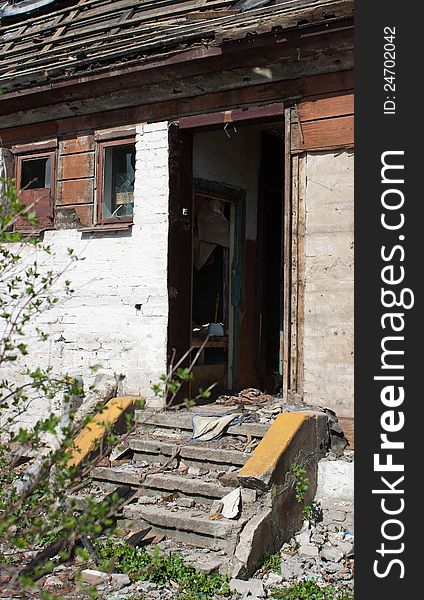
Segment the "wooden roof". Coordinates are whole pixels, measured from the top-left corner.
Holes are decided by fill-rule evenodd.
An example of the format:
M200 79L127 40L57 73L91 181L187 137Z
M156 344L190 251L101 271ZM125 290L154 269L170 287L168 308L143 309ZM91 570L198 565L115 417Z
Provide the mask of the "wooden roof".
M49 3L41 13L30 13L10 21L6 19L0 23L0 88L5 92L27 88L54 81L101 72L110 68L138 64L198 47L205 47L222 44L226 40L232 40L269 32L308 26L314 23L329 22L353 15L352 0L270 0L241 5L240 1L230 0L76 0Z

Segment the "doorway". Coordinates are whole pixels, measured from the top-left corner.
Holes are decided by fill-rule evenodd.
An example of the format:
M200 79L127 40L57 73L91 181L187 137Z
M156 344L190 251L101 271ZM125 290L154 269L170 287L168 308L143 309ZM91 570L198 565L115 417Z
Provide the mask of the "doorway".
M190 346L192 359L205 343L193 370L194 382L191 386L191 396L196 395L198 389L217 383L211 399L221 394L236 393L247 386L274 393L281 387L282 358L280 340L282 335L283 246L284 128L282 120L272 122L214 127L207 129L174 131L174 142L170 149L170 187L171 191L169 272L170 306L168 348L180 345L182 355ZM180 160L185 156L184 169Z

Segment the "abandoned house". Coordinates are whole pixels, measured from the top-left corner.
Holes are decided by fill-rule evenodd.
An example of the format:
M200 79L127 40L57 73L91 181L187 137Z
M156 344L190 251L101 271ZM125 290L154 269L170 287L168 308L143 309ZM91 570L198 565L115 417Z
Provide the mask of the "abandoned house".
M93 365L113 373L113 390L105 400L107 409L93 418L100 440L105 430L104 419L122 414L140 396L147 400L144 409L137 411L122 455L119 445L92 469L88 488L99 498L122 484L130 501L116 515L118 524L133 531L148 530L170 542L173 551L180 544L203 550L199 555L235 578L250 578L267 554L277 552L303 524L303 508L293 493L293 468L302 464L309 484L302 502L322 501L323 514L335 531L352 531L353 456L346 452L326 457L331 429L353 439L353 87L353 2L349 0L0 0L0 178L14 178L21 202L37 213L37 225L18 218L13 227L24 234L21 254L31 261L35 250L26 240L36 235L52 248L41 260L42 268L65 272L75 291L68 298L59 284L61 301L29 323L25 330L29 351L1 375L19 384L24 367L51 367L54 373L80 376L85 384L94 381ZM151 390L172 363L184 356L193 362L194 380L183 389L193 399L201 388L216 384L205 415L200 409L164 411L165 399ZM78 468L94 448L90 425L76 434L71 463ZM20 417L26 426L62 407L45 399L32 402ZM344 547L332 567L334 579L349 561L352 545L339 536ZM328 426L328 410L336 412L340 425ZM309 536L306 550L318 557L318 547ZM38 339L37 326L50 335L46 342ZM81 260L70 262L68 248Z
M333 409L345 423L353 419L353 5L348 0L11 0L0 3L0 132L2 177L14 177L23 203L33 203L39 222L35 228L20 220L14 227L41 237L52 247L52 265L65 266L68 246L85 259L75 264L68 274L75 289L73 296L41 317L51 336L47 343L34 341L30 355L37 364L85 376L94 363L110 368L120 376L120 394L145 396L148 406L159 405L150 388L166 370L173 350L177 357L207 341L195 366L191 393L216 381L218 393L236 392L249 387L280 394L284 401L300 400ZM27 419L33 419L45 408L39 405Z

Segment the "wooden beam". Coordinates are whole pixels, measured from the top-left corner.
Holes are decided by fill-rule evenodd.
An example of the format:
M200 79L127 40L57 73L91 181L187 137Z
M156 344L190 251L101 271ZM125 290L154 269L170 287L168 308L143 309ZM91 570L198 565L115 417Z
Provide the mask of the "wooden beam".
M349 92L338 95L332 95L322 98L317 98L299 102L299 116L302 123L315 120L339 116L348 116L354 114L354 96L353 92Z
M179 121L179 125L180 129L185 129L202 128L217 125L224 125L227 123L239 123L253 120L274 119L283 119L284 111L282 103L272 103L264 106L248 107L241 109L230 110L183 117Z
M304 336L305 306L304 302L305 290L305 249L306 227L306 208L305 201L306 179L306 155L299 155L298 178L298 185L297 189L298 195L298 242L297 246L298 256L298 264L297 273L298 281L297 304L297 367L296 392L302 399L304 392Z
M290 310L291 288L291 213L292 199L291 190L292 186L291 165L291 115L292 109L289 107L284 110L285 118L284 163L284 189L283 232L283 254L282 258L283 290L282 307L283 305L282 324L282 330L280 333L280 355L282 374L282 383L283 401L285 404L288 400L289 378L290 346Z
M104 84L109 91L103 92L103 87L88 85L83 81L73 90L67 89L45 92L33 101L26 95L12 99L7 93L0 100L0 128L74 116L180 98L194 97L216 92L243 88L266 83L271 84L324 73L329 73L352 69L354 60L352 33L337 34L337 39L331 39L327 36L324 46L320 37L306 40L299 60L299 51L295 44L283 45L259 57L256 52L236 59L227 57L212 60L206 69L202 61L191 67L187 65L176 70L169 67L158 74L151 72L138 77L138 81L110 81Z
M147 106L138 106L81 116L26 125L14 126L0 131L0 143L5 146L17 143L82 132L110 127L126 126L130 123L139 123L148 121L175 120L184 116L200 114L211 111L227 110L250 105L280 101L305 95L305 89L311 96L321 93L323 89L336 91L351 85L351 71L316 75L306 78L275 83L269 83L223 92L219 92L193 98L186 98L154 103Z
M297 338L298 328L297 330L298 308L297 302L298 296L298 204L299 164L299 160L296 155L292 157L291 171L292 198L291 207L291 256L290 267L291 271L290 302L290 356L288 388L291 392L297 389Z

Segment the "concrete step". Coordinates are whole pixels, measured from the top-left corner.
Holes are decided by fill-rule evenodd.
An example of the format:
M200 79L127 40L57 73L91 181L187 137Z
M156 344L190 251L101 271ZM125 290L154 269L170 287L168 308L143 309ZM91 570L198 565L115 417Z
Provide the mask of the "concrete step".
M95 468L92 472L93 483L98 485L125 484L134 492L130 504L122 507L117 523L118 527L139 530L147 527L175 542L222 552L231 560L233 576L240 578L249 577L255 572L265 555L275 553L300 527L303 521L302 505L295 500L291 469L293 463L301 463L310 483L303 502L312 502L316 489L317 463L325 454L328 442L328 420L325 414L314 411L279 414L268 427L254 423L231 427L222 439L215 442L197 442L190 439L192 414L189 410L162 412L145 410L137 412L138 428L124 440L128 451L128 460L112 462L112 466ZM225 519L216 500L224 497L230 490L241 486L241 502L239 519ZM159 465L163 471L147 475L148 471ZM222 412L227 407L215 406L213 410ZM244 450L256 444L256 448L249 452ZM189 469L181 468L183 462ZM189 466L203 467L195 470Z
M97 481L119 483L145 488L152 492L168 492L166 493L178 492L185 496L195 498L203 498L207 500L219 499L229 492L230 488L224 488L221 484L185 476L181 474L166 473L162 474L151 474L146 476L143 481L142 473L117 467L97 467L92 469L92 480Z
M166 535L184 543L199 547L215 549L216 550L233 548L237 540L237 535L247 520L242 519L233 521L225 519L217 520L210 520L207 513L201 513L195 510L173 510L156 505L142 505L134 503L127 506L123 510L123 517L126 526L130 526L135 529L141 528L147 525L153 527L155 532Z
M219 470L226 470L230 466L234 466L239 467L243 466L251 454L247 452L243 452L236 450L214 448L203 445L200 443L185 444L180 446L180 450L178 456L185 462L192 461L207 468ZM162 441L163 440L144 439L136 432L128 440L130 448L134 453L134 457L138 460L145 460L150 462L154 462L172 456L176 449L176 444Z
M135 413L135 419L138 424L157 428L174 430L177 429L185 431L192 431L192 419L195 413L190 411L155 412L146 410L137 410ZM268 425L252 422L239 425L230 426L226 431L226 435L243 436L261 439L265 434L268 428ZM208 413L208 407L206 406L203 411ZM199 409L199 412L204 412Z

